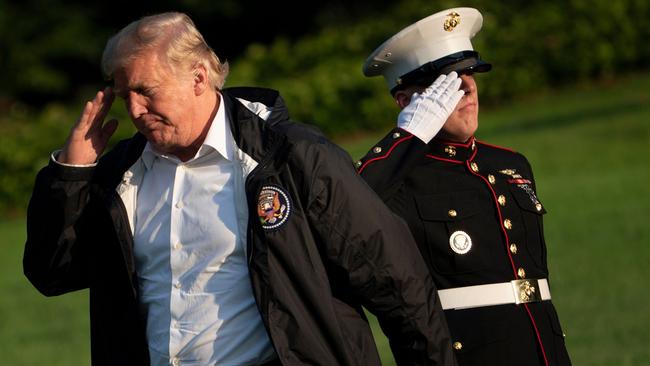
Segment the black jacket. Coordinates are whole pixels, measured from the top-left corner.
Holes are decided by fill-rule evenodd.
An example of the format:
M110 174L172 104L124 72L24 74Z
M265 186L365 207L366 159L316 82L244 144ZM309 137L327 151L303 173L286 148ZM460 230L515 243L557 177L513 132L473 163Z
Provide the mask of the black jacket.
M246 178L245 187L249 207L248 240L249 272L258 307L282 365L379 365L380 361L362 306L375 314L388 337L398 364L451 365L455 362L448 331L435 288L405 223L390 211L358 176L347 154L309 127L288 121L288 113L278 92L263 89L237 88L223 91L223 98L238 148L259 164ZM56 295L90 287L92 361L94 365L145 365L148 359L144 320L138 316L138 289L133 256L133 238L123 203L116 191L126 172L138 159L146 142L140 134L121 142L101 159L95 168L66 168L52 162L39 173L28 211L28 234L24 259L25 274L44 295ZM272 113L265 121L235 98L242 98L271 107ZM269 192L282 204L267 217L259 210Z
M438 288L442 289L505 282L521 278L536 279L548 278L547 258L542 225L542 218L546 211L536 194L535 184L529 163L524 156L511 150L491 145L472 139L463 145L434 139L427 145L401 129L394 129L357 163L361 175L393 211L406 220ZM566 365L570 364L557 314L551 300L520 305L514 304L445 311L460 365L545 365ZM466 238L471 238L471 247L454 251L450 242L453 234L459 232Z

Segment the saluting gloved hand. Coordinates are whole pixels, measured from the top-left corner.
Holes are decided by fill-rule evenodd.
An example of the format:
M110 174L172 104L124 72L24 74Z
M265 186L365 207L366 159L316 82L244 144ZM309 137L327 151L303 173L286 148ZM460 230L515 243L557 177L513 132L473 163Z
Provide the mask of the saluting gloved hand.
M464 90L459 90L462 81L455 71L447 75L441 75L428 87L421 94L417 93L412 94L410 103L398 114L397 126L405 130L414 135L424 142L427 143L438 133L464 94Z

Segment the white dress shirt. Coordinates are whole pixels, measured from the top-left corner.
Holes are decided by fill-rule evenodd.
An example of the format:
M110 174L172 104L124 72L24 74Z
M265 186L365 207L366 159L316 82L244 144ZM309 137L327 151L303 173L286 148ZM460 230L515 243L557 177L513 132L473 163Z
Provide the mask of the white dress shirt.
M184 163L172 155L159 154L148 143L140 159L144 167L141 181L137 185L137 196L134 207L127 207L134 231L136 268L139 284L141 309L147 320L147 335L152 365L256 365L276 357L256 305L249 279L246 255L246 226L248 214L242 174L235 157L237 149L221 102L204 142L195 157Z

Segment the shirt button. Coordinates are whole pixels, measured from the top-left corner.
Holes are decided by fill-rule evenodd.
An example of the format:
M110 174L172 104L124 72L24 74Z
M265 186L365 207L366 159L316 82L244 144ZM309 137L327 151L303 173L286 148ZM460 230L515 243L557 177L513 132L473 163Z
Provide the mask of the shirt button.
M518 251L517 245L515 243L511 243L509 247L511 253L513 254L517 254L517 249Z
M512 223L510 219L505 219L503 224L506 229L508 230L512 229Z
M179 242L177 242L173 244L173 249L175 250L179 250L182 246L183 245Z
M497 201L498 199L498 203L502 206L505 206L506 204L506 197L503 195L499 195Z
M182 201L178 201L175 206L177 207L175 208L182 209L184 207L184 203Z
M180 289L182 286L180 282L181 281L177 281L174 285L174 286L176 289Z
M524 278L526 277L526 273L524 269L523 268L519 268L517 272L518 276L523 279Z
M462 349L463 346L461 342L454 342L453 344L453 348L458 351Z
M173 359L172 357L171 364L174 366L180 366L181 363L180 362L179 358L175 357Z

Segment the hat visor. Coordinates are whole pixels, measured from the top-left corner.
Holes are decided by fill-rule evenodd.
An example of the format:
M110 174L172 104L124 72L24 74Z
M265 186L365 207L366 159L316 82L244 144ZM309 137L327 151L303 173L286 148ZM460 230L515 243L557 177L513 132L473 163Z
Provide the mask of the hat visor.
M439 75L446 74L456 71L459 75L466 74L487 72L491 70L492 65L480 59L477 51L462 51L425 64L414 70L400 77L396 86L390 92L394 94L398 90L403 89L409 86L429 86Z
M491 70L492 66L491 64L479 59L467 59L446 67L441 70L440 74L448 74L453 71L457 72L459 75L475 73L482 73L487 72ZM470 62L464 62L468 60Z

